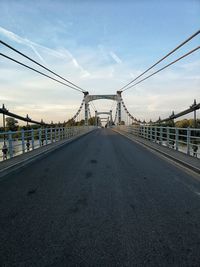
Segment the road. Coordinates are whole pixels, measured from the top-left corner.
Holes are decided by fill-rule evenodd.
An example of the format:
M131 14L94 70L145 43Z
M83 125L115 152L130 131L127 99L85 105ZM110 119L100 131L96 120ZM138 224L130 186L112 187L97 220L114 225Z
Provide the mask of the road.
M191 173L186 172L152 152L109 129L99 129L63 147L24 168L6 176L0 183L0 266L114 266L200 266L200 179Z

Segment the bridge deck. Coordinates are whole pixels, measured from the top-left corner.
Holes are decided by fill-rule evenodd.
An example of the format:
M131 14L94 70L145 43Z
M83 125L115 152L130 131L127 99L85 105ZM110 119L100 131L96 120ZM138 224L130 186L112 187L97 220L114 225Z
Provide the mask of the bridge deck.
M139 145L109 129L99 129L70 144L63 147L17 172L10 174L0 181L0 260L1 266L199 266L200 258L200 189L199 176L180 169Z

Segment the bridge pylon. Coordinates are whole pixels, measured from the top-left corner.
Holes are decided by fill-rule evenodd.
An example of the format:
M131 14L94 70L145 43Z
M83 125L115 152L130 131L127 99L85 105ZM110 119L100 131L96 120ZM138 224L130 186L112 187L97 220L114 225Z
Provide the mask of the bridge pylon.
M121 93L122 93L121 91L117 91L116 94L112 95L89 95L89 93L87 92L84 93L85 112L85 125L88 125L88 116L89 102L91 101L103 99L108 100L113 100L117 102L118 112L118 124L122 123L121 122L121 104L122 100ZM96 113L95 111L95 115L96 117ZM109 114L110 116L110 111Z
M95 111L95 118L96 126L99 126L97 125L98 123L98 115L103 115L101 114L105 115L109 115L108 118L109 126L111 126L113 122L112 115L112 110L108 111L110 112L99 112Z

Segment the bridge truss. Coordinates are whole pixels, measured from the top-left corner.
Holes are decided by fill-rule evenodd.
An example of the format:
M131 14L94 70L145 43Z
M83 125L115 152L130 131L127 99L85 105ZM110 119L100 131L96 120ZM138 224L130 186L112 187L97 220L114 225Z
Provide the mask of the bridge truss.
M89 108L89 103L93 101L102 99L109 100L117 101L116 110L114 121L113 122L112 110L111 110L108 112L101 112L95 111L96 123L97 126L97 119L98 115L103 114L109 115L110 117L110 122L115 124L120 125L122 121L122 108L124 109L125 113L130 119L136 123L140 122L134 117L131 114L126 107L121 95L121 91L117 91L116 94L108 95L91 95L87 92L84 93L84 97L78 110L74 116L73 117L74 121L75 120L83 109L84 107L84 111L85 125L88 125L88 120L91 116L90 107Z

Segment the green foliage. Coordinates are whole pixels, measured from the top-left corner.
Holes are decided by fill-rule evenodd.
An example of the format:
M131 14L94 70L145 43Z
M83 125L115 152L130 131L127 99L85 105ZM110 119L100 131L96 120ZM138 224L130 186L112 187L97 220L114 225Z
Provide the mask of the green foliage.
M76 121L73 119L69 119L68 121L64 123L65 128L66 127L77 126L83 126L85 124L85 120L82 119L81 121Z
M69 119L66 123L67 128L68 127L75 126L76 124L75 120L73 119Z
M84 126L85 122L86 121L82 119L81 121L76 122L76 125L79 126Z
M6 130L15 131L19 130L18 129L18 124L17 126L18 122L18 121L11 117L7 117L6 120Z
M157 126L168 127L186 128L194 128L195 126L194 119L184 119L179 121L178 121L174 123L174 120L172 120L165 122L157 124ZM196 122L196 128L200 128L200 119L197 119Z
M169 120L169 121L162 123L161 126L166 127L175 127L175 125L174 120Z
M88 125L95 125L96 123L96 118L94 117L92 117L88 119Z
M186 128L191 127L189 128L194 128L195 124L194 126L194 119L184 119L180 121L178 121L175 123L175 127L182 128ZM196 128L200 128L200 119L197 119L196 124Z

